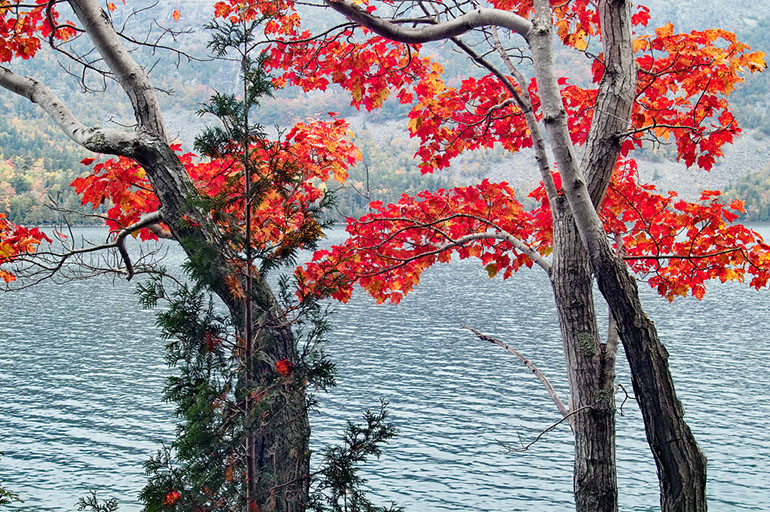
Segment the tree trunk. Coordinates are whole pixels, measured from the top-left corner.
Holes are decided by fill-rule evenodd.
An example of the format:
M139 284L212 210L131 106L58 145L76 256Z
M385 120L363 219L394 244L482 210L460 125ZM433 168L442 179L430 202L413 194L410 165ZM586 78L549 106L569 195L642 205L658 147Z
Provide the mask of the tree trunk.
M616 512L618 495L616 475L614 377L615 347L601 343L597 327L592 292L592 280L589 265L565 198L563 196L552 207L554 222L554 259L551 274L551 280L559 318L570 389L570 410L576 413L571 419L575 442L575 453L573 482L576 512Z
M245 373L238 386L255 397L264 397L261 403L259 399L250 400L252 418L247 420L248 438L253 440L253 446L243 448L253 451L253 457L245 457L253 462L252 472L255 480L255 494L249 498L263 512L304 512L308 499L309 477L309 439L310 431L304 386L300 383L293 385L276 382L275 362L284 359L296 365L298 358L294 337L290 327L286 326L270 287L264 280L254 279L251 295L254 314L253 369L254 380L250 382ZM145 170L161 203L164 220L202 276L198 276L220 297L228 308L234 325L244 325L245 315L244 301L235 296L224 278L234 271L219 250L215 227L210 225L205 212L198 212L188 206L190 202L182 191L193 190L181 163L166 144L156 144L137 152L136 158Z
M52 91L36 80L19 76L4 68L0 68L0 85L38 104L73 141L92 151L131 158L142 166L160 202L160 213L196 270L196 277L222 299L229 310L234 325L244 325L244 301L233 293L224 278L235 272L220 248L226 245L219 237L219 231L207 212L198 212L189 199L197 193L180 160L169 146L159 104L146 71L132 59L107 15L96 0L67 0L97 51L131 102L137 123L137 130L96 128L84 126ZM288 390L289 383L276 391L281 396L281 406L255 419L246 427L254 430L258 487L257 505L264 512L304 512L308 498L309 430L305 392L302 382ZM285 359L293 363L298 360L291 328L284 326L271 290L266 283L260 282L252 290L256 324L260 330L259 343L260 357L256 358L256 389L248 382L240 383L257 395L275 388L275 361Z
M603 193L601 186L595 187L596 181L607 181L620 152L620 140L616 137L600 145L604 150L598 159L586 167L585 172L591 179L590 185L577 165L566 122L566 117L554 71L552 48L552 30L550 6L546 0L537 0L535 27L529 38L534 58L535 70L543 107L545 124L551 138L565 193L600 289L617 323L631 370L634 390L643 415L648 441L657 465L661 491L662 512L705 512L706 461L683 417L684 412L677 398L667 362L667 354L660 342L653 324L645 315L639 299L635 281L623 263L612 252L591 195ZM602 101L603 111L596 111L589 138L618 134L606 128L594 132L594 128L611 115L624 121L630 118L634 92L629 87L637 69L610 62L618 56L633 63L633 53L630 25L630 2L623 0L601 0L599 4L607 66L600 93L607 96ZM587 155L587 161L591 161L593 155Z
M277 392L277 398L264 412L257 400L254 406L256 415L252 432L254 443L255 502L259 510L265 512L304 512L308 501L310 451L309 446L310 429L307 412L305 389L298 382L296 386L285 386ZM288 328L270 329L259 338L256 352L270 358L286 359L296 363L297 357L293 335ZM256 365L257 374L275 374L274 366L259 361ZM262 386L275 386L274 382L263 382ZM258 386L258 394L263 388Z
M660 341L653 322L645 315L639 300L636 282L628 273L624 263L620 261L605 247L600 254L591 257L600 289L618 322L618 327L631 370L633 388L643 416L647 438L657 466L661 488L661 508L663 512L701 512L707 510L706 491L707 461L684 418L684 410L676 395L674 384L668 365L668 353Z

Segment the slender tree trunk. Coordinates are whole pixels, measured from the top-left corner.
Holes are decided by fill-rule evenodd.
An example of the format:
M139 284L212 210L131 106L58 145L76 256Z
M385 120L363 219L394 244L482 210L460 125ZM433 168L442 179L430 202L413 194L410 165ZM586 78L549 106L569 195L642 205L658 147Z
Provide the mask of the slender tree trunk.
M643 416L647 438L657 466L661 488L661 508L663 512L699 512L707 510L706 491L707 461L684 418L684 410L677 396L668 364L668 352L660 341L654 324L645 314L638 296L636 281L629 275L624 263L613 256L607 247L592 258L600 289L618 322L618 327L631 370L632 385Z
M563 196L552 207L554 222L554 257L551 278L561 331L570 389L570 410L576 412L571 422L575 438L574 493L577 512L616 512L618 495L616 472L615 439L614 368L615 347L600 343L592 294L592 279L587 257L583 249L566 200Z
M246 290L253 290L253 279L252 266L253 262L252 247L251 204L251 176L252 164L250 154L250 142L247 135L249 126L248 84L247 75L249 66L247 57L248 49L245 47L241 64L241 68L243 92L243 101L245 106L243 126L244 130L244 138L242 142L244 177L245 233L246 275ZM250 297L246 297L244 306L245 310L244 331L246 378L248 383L254 379L254 367L253 304ZM257 466L256 462L256 444L253 431L251 429L246 436L247 503L251 504L256 502L257 498L256 491ZM251 394L247 394L245 402L246 413L251 415L252 405Z
M275 361L284 360L296 363L298 359L294 338L290 327L286 326L269 285L261 279L254 279L251 296L254 315L253 382L240 383L250 388L257 387L251 392L255 397L272 395L279 397L275 405L262 408L255 398L252 407L259 412L248 427L247 437L250 441L250 463L253 467L254 477L250 497L261 512L304 512L308 501L309 476L309 438L310 432L304 387L299 385L277 389ZM208 220L189 207L184 191L190 191L192 186L179 160L164 143L141 148L135 157L144 168L161 202L164 219L192 261L206 263L205 282L223 301L229 309L234 325L244 325L246 313L243 300L235 296L224 279L232 270L216 247L218 242L206 228Z

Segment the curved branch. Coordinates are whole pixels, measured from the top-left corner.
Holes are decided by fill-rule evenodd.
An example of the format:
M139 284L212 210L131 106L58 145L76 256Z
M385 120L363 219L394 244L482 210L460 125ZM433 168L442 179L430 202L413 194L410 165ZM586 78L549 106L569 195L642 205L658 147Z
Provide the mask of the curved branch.
M160 210L152 213L143 215L136 223L126 227L118 234L114 243L105 245L106 248L112 245L117 248L126 266L127 276L127 280L130 281L134 275L134 268L129 255L125 246L125 239L134 232L140 229L151 226L155 226L163 220Z
M328 6L364 27L382 36L392 40L408 44L418 44L447 39L461 35L476 28L488 26L497 26L508 29L520 35L526 40L533 25L529 21L522 17L512 13L498 9L483 8L475 10L446 22L419 28L409 28L397 26L397 20L389 21L372 15L349 0L324 0Z
M167 230L162 228L159 223L154 223L145 227L156 236L161 239L176 240L176 238L171 232Z
M5 67L0 66L0 86L39 105L67 136L80 145L92 151L114 154L129 155L139 139L135 132L110 128L98 128L88 127L80 122L51 89L41 82L30 77L21 77Z
M115 77L130 99L140 130L145 130L161 140L165 142L167 138L159 104L152 85L144 69L133 60L121 41L108 16L95 0L68 0L95 47L104 59L108 67L115 73Z

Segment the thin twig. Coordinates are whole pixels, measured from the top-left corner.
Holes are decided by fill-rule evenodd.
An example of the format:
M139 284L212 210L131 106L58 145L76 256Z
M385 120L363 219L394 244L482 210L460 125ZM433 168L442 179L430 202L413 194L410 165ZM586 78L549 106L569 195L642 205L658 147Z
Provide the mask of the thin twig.
M521 440L521 436L519 435L521 447L514 447L513 445L497 441L502 446L509 452L522 452L526 451L537 442L546 434L554 429L560 424L566 420L572 421L571 418L584 410L592 408L594 405L587 405L569 413L561 419L539 433L535 439L525 445Z

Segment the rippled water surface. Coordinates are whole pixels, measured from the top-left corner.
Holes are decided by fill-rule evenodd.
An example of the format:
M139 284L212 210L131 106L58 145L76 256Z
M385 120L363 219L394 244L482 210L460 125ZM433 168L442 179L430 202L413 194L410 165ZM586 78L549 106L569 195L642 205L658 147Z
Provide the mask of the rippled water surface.
M372 463L365 472L378 502L394 501L411 512L508 511L566 511L572 507L571 488L572 444L568 426L561 425L524 453L502 453L500 442L527 442L560 417L543 388L526 368L500 348L478 341L459 325L467 324L504 340L536 362L566 401L566 380L550 287L541 271L525 271L506 281L489 279L475 262L457 262L430 270L414 293L397 306L378 305L360 293L336 310L328 350L339 367L338 388L321 397L321 410L312 418L316 446L336 439L347 420L379 405L380 398L390 401L391 418L401 431L380 460ZM167 371L162 359L163 344L154 328L154 312L139 309L132 284L101 279L59 285L45 284L18 294L0 294L0 452L0 479L26 501L16 508L25 511L70 511L88 488L121 500L121 511L140 510L136 497L144 482L141 464L162 442L173 439L174 422L169 405L159 399ZM653 318L671 354L671 366L689 422L709 460L710 511L770 511L770 403L769 292L730 284L711 286L704 301L678 300L672 306L641 285L648 314ZM620 497L622 511L659 510L655 468L645 442L639 411L630 401L617 421ZM618 381L630 390L627 366L621 355Z

